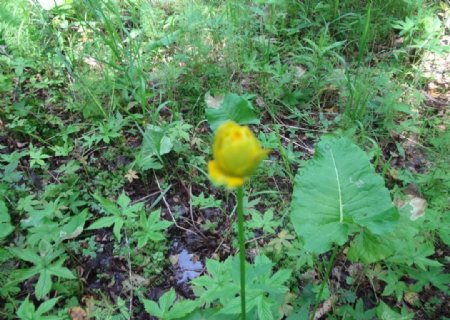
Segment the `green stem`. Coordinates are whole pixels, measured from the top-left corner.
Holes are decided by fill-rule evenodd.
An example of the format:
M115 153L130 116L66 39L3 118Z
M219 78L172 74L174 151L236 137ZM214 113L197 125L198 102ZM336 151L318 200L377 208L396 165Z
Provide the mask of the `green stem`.
M237 203L238 225L238 234L239 246L240 268L240 278L241 312L241 319L244 320L246 319L245 290L245 249L244 226L244 210L243 206L244 194L244 190L241 185L237 190Z
M315 317L321 298L325 285L326 282L328 281L332 266L334 262L339 246L336 245L334 249L333 250L332 255L328 263L325 276L322 280L321 286L317 299L315 303L314 311L312 314L311 319L315 319Z

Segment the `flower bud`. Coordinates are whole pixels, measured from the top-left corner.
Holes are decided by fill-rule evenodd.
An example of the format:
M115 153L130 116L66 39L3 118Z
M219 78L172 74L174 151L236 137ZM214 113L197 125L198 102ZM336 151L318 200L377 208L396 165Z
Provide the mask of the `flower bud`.
M232 121L227 121L222 124L217 131L214 139L213 148L213 160L208 163L208 168L210 179L215 183L219 185L224 185L230 188L234 188L242 185L247 177L251 175L259 164L267 155L269 151L261 148L260 143L248 127L239 125Z

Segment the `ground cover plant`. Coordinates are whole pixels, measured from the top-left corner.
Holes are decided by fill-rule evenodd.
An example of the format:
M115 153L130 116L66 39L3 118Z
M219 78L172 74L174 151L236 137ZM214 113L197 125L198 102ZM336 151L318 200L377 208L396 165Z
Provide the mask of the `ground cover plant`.
M352 319L450 319L449 287L450 231L449 201L450 5L444 1L412 0L304 0L211 1L195 0L60 0L56 1L0 0L0 319ZM213 139L227 122L253 133L238 153L232 144L243 137L230 136L217 152ZM219 171L208 168L209 161L230 161L238 167L219 162Z

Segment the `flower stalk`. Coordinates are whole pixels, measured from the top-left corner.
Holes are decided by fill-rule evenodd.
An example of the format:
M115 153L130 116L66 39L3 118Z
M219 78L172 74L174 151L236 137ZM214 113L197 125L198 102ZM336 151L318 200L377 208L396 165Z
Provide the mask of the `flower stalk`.
M216 185L222 185L229 189L237 189L237 213L240 268L240 286L241 308L241 319L246 320L246 294L245 296L246 280L245 265L246 261L245 256L244 214L244 183L252 174L260 163L270 151L262 148L258 140L249 128L245 126L241 126L232 121L225 121L218 129L215 135L213 145L213 160L209 161L208 166L208 171L211 181Z
M237 187L237 204L238 226L238 237L239 247L240 269L240 284L241 306L241 319L244 320L246 319L246 308L245 289L246 285L245 282L246 278L245 269L245 248L244 225L244 210L243 206L244 194L243 186Z

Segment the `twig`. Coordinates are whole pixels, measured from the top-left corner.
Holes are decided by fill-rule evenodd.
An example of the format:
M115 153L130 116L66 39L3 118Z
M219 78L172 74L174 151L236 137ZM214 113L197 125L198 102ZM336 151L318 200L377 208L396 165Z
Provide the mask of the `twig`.
M127 253L128 266L128 270L130 286L130 296L129 311L129 315L128 320L131 320L132 316L133 300L134 289L133 291L132 277L131 262L130 252L130 248L128 239L126 231L125 232L125 238L126 244L128 248Z
M268 234L266 235L265 235L253 238L253 239L248 240L245 242L246 244L256 241L267 238L273 236L272 234Z
M314 129L302 127L296 126L285 124L281 122L281 123L278 124L284 127L300 130L305 131L318 132L322 133L326 133L329 131L325 130Z
M282 138L288 142L292 142L292 143L300 148L304 149L304 150L308 151L309 154L313 154L314 152L314 150L305 145L306 144L301 145L298 143L280 134L281 139Z
M332 295L329 299L325 301L322 305L317 311L314 317L314 320L318 320L320 319L326 314L331 311L333 305L336 301L337 300L337 296L336 295Z
M191 198L192 200L192 186L193 185L189 184L189 204L190 216L192 221L192 225L199 233L205 240L206 238L206 236L197 228L196 223L194 219L193 212L192 203Z
M139 199L135 200L131 202L132 205L135 204L139 202L145 201L149 198L150 198L155 195L161 192L160 190L157 191L152 193Z
M450 101L448 101L437 99L432 96L426 92L424 91L422 91L422 94L432 102L437 104L441 106L446 106L450 104ZM431 106L428 107L436 108L437 107Z
M172 220L177 228L178 228L187 232L190 232L195 234L200 237L202 237L196 232L185 228L180 226L176 221L168 203L165 197L163 190L162 190L158 179L155 173L154 174L155 180L162 196L162 199L170 215Z

